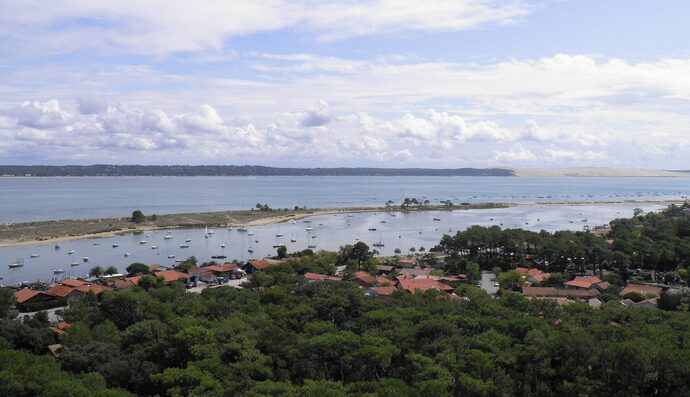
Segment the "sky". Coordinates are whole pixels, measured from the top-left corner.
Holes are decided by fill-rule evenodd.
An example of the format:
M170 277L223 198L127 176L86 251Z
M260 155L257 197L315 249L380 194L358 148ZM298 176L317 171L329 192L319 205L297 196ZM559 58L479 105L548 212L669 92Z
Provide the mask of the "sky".
M690 51L688 47L690 4L687 0L331 0L201 0L193 1L147 0L3 0L0 4L0 164L252 164L293 167L503 167L526 168L591 167L690 169Z

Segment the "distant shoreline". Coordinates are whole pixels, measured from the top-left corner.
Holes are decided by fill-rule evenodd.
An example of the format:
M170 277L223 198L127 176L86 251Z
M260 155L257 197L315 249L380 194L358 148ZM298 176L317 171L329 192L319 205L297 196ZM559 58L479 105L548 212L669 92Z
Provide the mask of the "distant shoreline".
M660 205L681 204L683 200L616 200L610 201L547 202L512 203L489 203L447 206L436 205L402 208L397 206L389 207L357 207L290 210L252 211L227 211L157 215L157 220L144 222L138 224L130 222L128 218L69 219L65 220L27 222L0 225L0 248L50 243L81 239L110 237L134 233L141 233L154 230L165 230L185 228L259 226L287 222L313 216L354 213L375 212L424 212L507 208L511 207L608 205L623 204L656 204Z

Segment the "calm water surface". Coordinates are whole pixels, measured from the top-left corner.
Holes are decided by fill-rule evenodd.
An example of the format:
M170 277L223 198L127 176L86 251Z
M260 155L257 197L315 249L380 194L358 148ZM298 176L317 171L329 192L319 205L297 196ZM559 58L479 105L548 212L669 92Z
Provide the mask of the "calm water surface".
M341 245L362 241L370 245L381 241L385 247L376 248L384 255L392 255L396 247L405 253L412 247L429 249L438 243L444 233L454 233L475 224L484 225L498 225L505 228L523 228L531 230L582 230L585 225L593 226L606 223L615 218L632 216L635 206L648 210L660 209L661 205L647 204L618 204L614 205L550 206L526 206L496 209L402 213L365 213L316 216L306 219L312 223L301 221L250 228L249 233L236 230L216 229L211 238L205 238L205 229L179 229L170 231L171 239L164 239L169 231L159 231L137 235L132 234L110 238L86 239L62 242L59 249L55 249L53 244L40 244L32 246L0 248L0 283L9 285L30 281L86 275L92 266L115 266L122 272L131 262L156 263L171 266L178 260L194 255L201 261L209 261L213 255L225 255L229 260L259 258L275 254L274 244L285 244L291 253L314 245L317 249L336 250ZM24 267L10 269L7 265L19 261L23 261ZM54 275L56 269L64 270L64 274ZM180 248L187 243L190 248ZM88 257L89 262L84 262L83 257ZM31 254L40 256L31 259Z
M503 177L324 177L91 177L69 178L0 178L0 223L42 220L129 216L134 209L140 209L146 214L156 214L247 209L253 208L257 202L266 203L273 208L304 206L312 208L325 208L359 206L382 206L388 199L400 203L404 197L415 197L437 203L442 199L457 202L546 202L679 199L690 194L690 178L525 178Z

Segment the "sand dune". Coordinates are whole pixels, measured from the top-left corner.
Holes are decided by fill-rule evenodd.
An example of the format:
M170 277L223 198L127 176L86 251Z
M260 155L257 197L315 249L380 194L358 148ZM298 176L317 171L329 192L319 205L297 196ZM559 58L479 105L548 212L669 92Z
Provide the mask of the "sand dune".
M537 168L513 169L515 175L519 177L681 177L686 178L690 177L690 172L681 172L657 170L626 168L606 168L584 167L582 168L557 168L553 169Z

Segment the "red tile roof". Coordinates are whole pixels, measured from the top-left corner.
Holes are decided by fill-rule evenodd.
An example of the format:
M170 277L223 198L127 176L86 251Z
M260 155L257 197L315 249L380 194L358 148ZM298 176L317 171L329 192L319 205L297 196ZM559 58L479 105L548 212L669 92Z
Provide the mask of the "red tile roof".
M370 284L374 282L375 282L376 278L372 275L366 272L362 271L358 271L354 273L353 273L350 279L353 280L358 280L364 282L362 283Z
M61 335L65 334L65 331L55 327L49 326L48 329L59 335Z
M113 289L110 288L95 284L92 285L83 285L76 288L79 291L85 294L92 292L97 295L105 291L109 291Z
M75 279L66 279L62 281L61 280L60 284L70 287L77 287L86 284L84 281Z
M602 282L602 280L595 276L578 276L572 280L565 283L565 285L577 288L583 288L588 289L597 284Z
M133 287L133 286L137 284L133 282L129 279L118 279L113 282L112 286L117 289L125 289Z
M389 296L393 294L397 289L396 287L392 286L382 286L378 287L372 287L371 289L379 295L382 296Z
M409 268L405 269L400 269L399 273L403 275L428 275L431 273L431 269L412 268Z
M330 276L328 275L309 272L308 272L304 274L305 279L312 281L340 281L343 280L339 277Z
M550 277L550 273L545 273L539 269L535 268L532 268L527 271L527 276L532 278L536 280L538 282L542 282Z
M525 286L523 289L523 295L533 297L559 297L582 298L591 298L599 295L598 290L583 290L563 289L559 289L551 287L539 287Z
M527 275L529 269L527 268L521 267L517 267L516 270L517 271L524 275Z
M66 297L75 291L75 288L57 284L55 284L49 289L45 292L49 295L60 297Z
M417 291L425 291L431 289L445 291L452 291L454 288L430 278L418 278L412 279L403 277L398 279L400 287L405 290L409 292L413 293Z
M398 261L399 264L404 265L414 265L417 263L417 259L413 257L409 256L401 258Z
M165 270L167 271L163 271L154 273L155 277L163 277L166 283L170 283L181 279L185 279L185 280L191 277L189 274L184 273L174 270Z
M16 292L15 291L15 296L17 303L23 303L38 295L42 294L46 294L42 291L37 291L29 288L25 288Z
M154 264L149 266L149 271L154 272L158 270L161 266L158 264Z
M267 268L271 266L271 264L268 260L264 259L260 260L253 260L249 262L251 266L258 270L262 270Z
M203 269L207 269L212 272L216 272L221 273L231 272L237 269L237 265L232 263L227 263L223 265L218 265L208 266L205 268L201 268Z
M640 284L629 284L622 290L621 295L625 295L629 293L647 294L651 294L658 295L662 292L661 288L648 285Z

